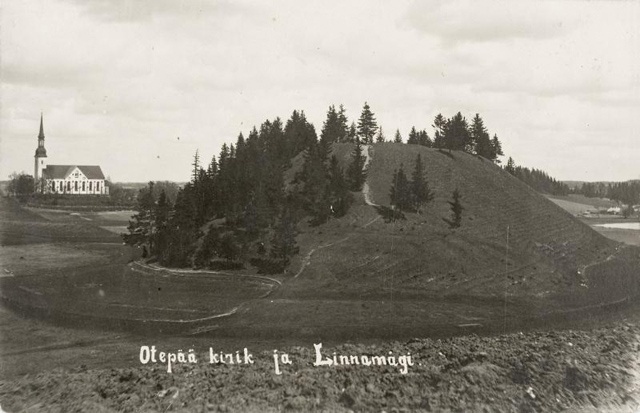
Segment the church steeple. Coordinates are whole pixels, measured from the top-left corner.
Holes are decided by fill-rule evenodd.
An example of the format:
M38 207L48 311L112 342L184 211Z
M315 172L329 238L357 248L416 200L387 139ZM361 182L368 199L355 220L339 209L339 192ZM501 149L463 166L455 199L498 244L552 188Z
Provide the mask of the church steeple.
M45 137L44 133L43 122L43 115L41 112L40 132L39 130L38 141L38 146L35 155L35 157L47 157L46 148L45 150L44 143Z
M44 140L45 137L43 127L43 115L41 111L40 133L39 131L38 139L40 140Z
M38 146L35 152L34 161L34 175L35 187L36 191L44 191L45 188L41 180L44 176L44 171L46 167L46 161L47 155L46 150L44 146L44 140L45 138L43 124L43 114L41 113L40 129L38 137Z

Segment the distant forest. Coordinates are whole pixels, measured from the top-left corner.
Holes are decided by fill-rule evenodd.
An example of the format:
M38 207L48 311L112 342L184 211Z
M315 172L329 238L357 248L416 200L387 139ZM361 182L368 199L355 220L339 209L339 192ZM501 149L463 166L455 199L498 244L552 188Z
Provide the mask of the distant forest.
M640 180L631 180L633 181L611 183L597 182L586 182L574 189L573 192L592 198L596 197L603 198L608 198L626 205L635 205L640 203Z
M544 171L536 169L530 169L526 167L516 166L514 161L510 156L504 169L512 175L516 177L537 191L543 193L561 196L570 194L572 191L568 185L551 177Z

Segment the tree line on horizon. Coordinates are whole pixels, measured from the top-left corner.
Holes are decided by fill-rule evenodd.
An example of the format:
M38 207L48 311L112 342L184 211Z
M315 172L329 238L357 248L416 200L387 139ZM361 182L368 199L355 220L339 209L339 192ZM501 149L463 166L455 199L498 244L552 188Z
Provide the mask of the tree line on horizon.
M496 134L491 138L482 118L478 112L470 122L459 112L450 118L445 118L441 113L435 116L432 126L434 130L432 139L425 129L418 130L414 125L408 133L407 144L414 144L439 149L463 151L483 157L497 163L500 163L499 157L504 155L501 142ZM321 136L329 143L360 143L364 145L387 142L404 143L400 130L396 130L393 140L387 140L382 128L378 124L374 114L366 101L357 124L352 122L349 126L344 107L341 104L337 110L333 105L329 107Z
M505 171L522 181L538 192L554 195L563 196L572 192L568 185L550 176L545 172L541 170L516 165L514 159L510 157L504 167Z

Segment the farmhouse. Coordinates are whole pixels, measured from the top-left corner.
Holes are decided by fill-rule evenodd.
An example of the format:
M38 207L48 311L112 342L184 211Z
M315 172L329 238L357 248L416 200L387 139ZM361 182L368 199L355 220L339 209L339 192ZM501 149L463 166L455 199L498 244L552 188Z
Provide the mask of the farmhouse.
M46 159L47 153L44 144L45 137L43 127L43 118L41 114L40 131L38 137L38 146L35 153L34 174L34 179L37 192L46 193L108 195L109 189L105 182L105 177L100 167L96 165L47 165Z

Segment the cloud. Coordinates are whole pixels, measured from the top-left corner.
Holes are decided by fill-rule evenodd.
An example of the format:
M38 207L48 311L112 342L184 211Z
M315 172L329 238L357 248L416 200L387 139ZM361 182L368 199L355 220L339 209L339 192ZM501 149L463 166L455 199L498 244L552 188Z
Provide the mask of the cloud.
M514 38L542 39L555 37L566 32L569 18L565 15L558 16L555 12L556 5L551 2L508 1L504 0L482 1L465 0L461 1L450 1L442 0L435 2L425 2L417 1L410 7L405 19L411 27L424 34L437 37L449 43L463 42L502 41Z
M245 13L251 9L242 6L239 2L234 2L222 0L185 0L181 1L169 0L67 0L83 8L84 12L102 21L135 22L150 20L156 17L206 17L213 13L227 16L238 13Z

